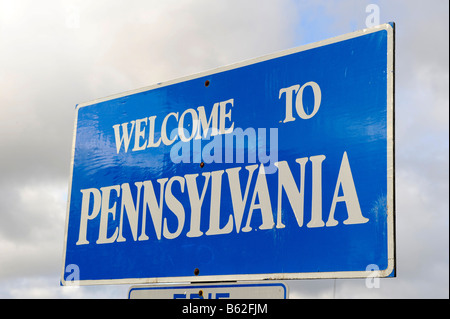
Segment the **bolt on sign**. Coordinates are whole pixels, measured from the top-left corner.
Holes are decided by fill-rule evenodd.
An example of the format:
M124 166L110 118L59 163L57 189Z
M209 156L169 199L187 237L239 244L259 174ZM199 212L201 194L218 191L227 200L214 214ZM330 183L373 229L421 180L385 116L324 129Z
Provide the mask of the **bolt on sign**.
M76 278L78 284L99 284L321 278L365 278L367 265L378 265L377 277L395 276L394 199L394 25L386 24L323 41L125 93L77 105L76 112L61 284L68 284ZM77 265L77 277L66 272L68 265Z

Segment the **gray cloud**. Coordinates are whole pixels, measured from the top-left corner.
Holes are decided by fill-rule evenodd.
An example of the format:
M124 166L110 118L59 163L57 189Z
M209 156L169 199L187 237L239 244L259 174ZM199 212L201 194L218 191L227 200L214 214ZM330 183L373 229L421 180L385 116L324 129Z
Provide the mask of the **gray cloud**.
M73 290L57 287L61 264L71 144L75 104L197 72L364 28L366 15L365 6L372 1L222 1L212 3L208 1L40 1L0 1L0 240L0 297L125 297L125 287L81 287ZM381 280L380 289L367 289L363 280L330 280L290 281L291 297L336 298L407 298L448 297L448 48L448 1L378 1L382 22L397 21L397 72L396 113L398 278Z

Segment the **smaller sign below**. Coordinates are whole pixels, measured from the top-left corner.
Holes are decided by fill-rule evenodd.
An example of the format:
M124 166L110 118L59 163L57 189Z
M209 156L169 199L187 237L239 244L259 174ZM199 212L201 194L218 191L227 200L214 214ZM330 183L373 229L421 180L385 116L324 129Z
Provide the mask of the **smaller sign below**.
M129 291L128 295L128 299L288 299L288 287L284 282L276 281L248 281L244 282L225 282L201 284L191 284L169 285L162 284L154 285L146 285L132 286Z

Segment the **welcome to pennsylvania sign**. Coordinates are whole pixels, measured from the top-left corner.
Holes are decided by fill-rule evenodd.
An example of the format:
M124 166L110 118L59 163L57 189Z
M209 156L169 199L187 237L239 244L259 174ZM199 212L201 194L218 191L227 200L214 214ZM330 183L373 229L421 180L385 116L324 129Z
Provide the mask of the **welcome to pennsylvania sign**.
M98 284L280 279L368 277L367 269L375 270L372 276L392 276L395 262L394 227L394 26L387 24L316 43L138 90L78 105L76 114L61 284Z

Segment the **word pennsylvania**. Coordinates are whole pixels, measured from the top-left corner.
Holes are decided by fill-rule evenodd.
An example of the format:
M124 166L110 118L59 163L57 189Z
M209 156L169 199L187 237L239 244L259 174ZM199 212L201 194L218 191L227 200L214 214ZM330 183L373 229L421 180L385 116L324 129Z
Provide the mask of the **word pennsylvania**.
M81 220L77 245L89 244L87 237L88 223L100 216L97 244L104 244L129 240L144 241L149 239L146 227L146 218L151 218L157 238L173 239L179 237L187 223L189 227L186 237L198 237L204 235L200 229L203 205L210 205L203 212L209 211L209 227L205 235L222 235L234 232L250 232L252 228L250 224L255 211L259 211L262 222L258 229L266 230L285 227L282 216L286 205L290 205L299 227L304 226L305 169L307 162L311 161L312 177L312 192L311 219L305 227L337 226L338 222L334 217L337 202L346 202L348 217L343 223L348 225L366 223L368 219L363 217L351 171L347 153L344 151L326 224L324 223L322 213L322 163L326 157L322 155L300 158L296 159L296 179L293 175L291 169L285 160L276 163L278 177L277 196L269 195L269 188L263 164L248 165L243 169L239 167L202 173L203 187L198 187L199 174L188 174L181 176L136 182L132 186L128 183L97 188L82 189ZM221 212L221 201L231 201L233 212ZM174 194L174 188L177 193L187 193L190 202L182 203ZM124 238L124 224L131 229L131 238ZM228 188L231 198L222 198L222 190L224 186ZM111 235L110 220L120 221ZM275 221L271 202L276 199L276 222ZM221 214L226 214L226 225L220 226ZM206 192L210 193L210 204L204 201ZM186 209L190 207L190 220L186 221ZM287 194L287 203L282 201L283 190ZM241 180L244 180L245 189L241 190ZM256 180L252 191L249 190L253 180ZM159 187L159 197L155 191L155 187ZM341 188L344 195L338 195ZM124 223L124 218L128 218L128 223ZM131 188L135 188L134 197ZM139 234L137 228L141 225ZM172 222L169 226L169 217ZM225 186L224 180L228 181Z

